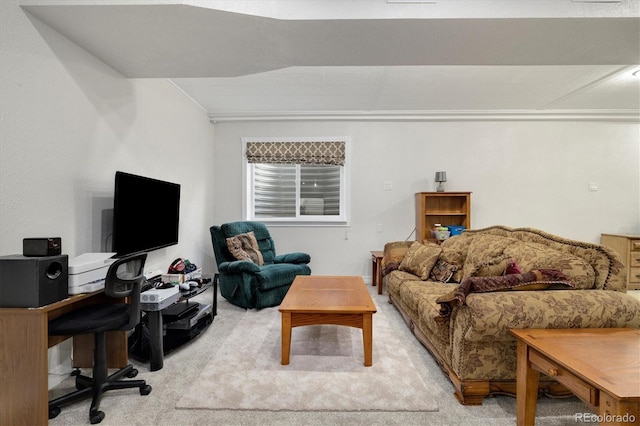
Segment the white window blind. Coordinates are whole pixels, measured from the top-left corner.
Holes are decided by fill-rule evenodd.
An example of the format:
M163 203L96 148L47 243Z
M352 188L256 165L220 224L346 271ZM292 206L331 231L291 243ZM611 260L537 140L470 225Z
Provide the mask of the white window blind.
M346 184L346 141L252 141L245 144L247 176L247 202L246 219L270 222L303 222L334 223L347 221Z

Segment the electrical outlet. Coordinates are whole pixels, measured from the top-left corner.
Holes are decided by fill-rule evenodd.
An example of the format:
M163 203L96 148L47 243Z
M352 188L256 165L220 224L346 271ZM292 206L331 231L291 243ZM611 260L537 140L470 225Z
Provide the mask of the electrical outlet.
M589 181L588 184L588 190L593 192L598 191L598 186L597 182Z
M388 180L387 180L383 182L383 189L386 191L391 191L393 186L392 181Z
M382 233L383 231L383 225L381 224L377 224L377 231L378 233Z

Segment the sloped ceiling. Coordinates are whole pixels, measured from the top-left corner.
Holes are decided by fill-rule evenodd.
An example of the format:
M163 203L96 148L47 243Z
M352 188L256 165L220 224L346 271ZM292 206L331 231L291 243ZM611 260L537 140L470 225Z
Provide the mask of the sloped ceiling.
M640 120L640 77L631 74L640 68L640 7L638 1L618 1L594 4L585 0L445 0L416 3L398 3L382 0L214 1L21 1L22 10L42 21L129 78L168 78L208 112L213 120L303 118L393 117L409 119L511 115L520 117L549 116Z

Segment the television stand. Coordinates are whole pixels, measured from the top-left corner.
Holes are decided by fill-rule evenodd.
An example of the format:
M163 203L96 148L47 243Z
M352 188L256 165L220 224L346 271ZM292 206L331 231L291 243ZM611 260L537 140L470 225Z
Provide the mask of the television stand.
M143 317L133 333L129 338L129 354L132 358L145 362L150 361L150 371L156 371L162 369L165 355L199 336L213 321L217 313L217 274L212 281L201 286L182 292L179 301L159 311L143 311ZM213 291L213 304L200 303L189 300L209 289Z

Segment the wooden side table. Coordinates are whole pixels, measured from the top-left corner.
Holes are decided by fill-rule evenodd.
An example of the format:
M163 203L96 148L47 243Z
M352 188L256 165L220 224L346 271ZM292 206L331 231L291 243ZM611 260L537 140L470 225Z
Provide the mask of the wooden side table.
M371 253L372 269L372 286L378 286L378 294L382 294L382 288L383 284L382 275L382 265L383 251L379 250L375 250L370 252Z
M590 407L593 413L576 413L575 422L598 422L602 425L624 425L640 423L640 359L637 354L640 347L640 330L629 328L587 329L512 329L511 333L517 338L517 426L533 426L535 422L539 372L546 374L566 387Z

